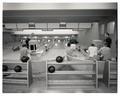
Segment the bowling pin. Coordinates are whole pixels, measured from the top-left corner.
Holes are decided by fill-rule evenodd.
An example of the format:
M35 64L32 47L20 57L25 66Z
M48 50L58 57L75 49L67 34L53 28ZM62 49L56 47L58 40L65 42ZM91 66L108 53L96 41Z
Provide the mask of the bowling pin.
M59 44L55 43L55 47L56 46Z
M47 41L50 42L50 40Z
M59 43L62 41L58 40Z

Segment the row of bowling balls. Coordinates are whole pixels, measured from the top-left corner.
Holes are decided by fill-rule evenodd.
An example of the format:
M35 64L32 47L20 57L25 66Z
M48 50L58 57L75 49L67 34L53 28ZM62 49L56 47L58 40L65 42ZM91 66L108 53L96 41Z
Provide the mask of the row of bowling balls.
M63 62L64 58L61 56L57 56L56 58L56 62L60 63ZM30 59L29 58L28 56L25 56L21 57L21 59L22 62L26 62Z
M56 56L56 62L61 63L63 62L64 58L62 56L58 56L57 58ZM53 73L55 72L55 67L53 66L49 66L48 68L48 72Z
M57 56L56 58L56 62L61 63L63 62L64 58L61 56ZM48 72L53 73L55 72L55 67L53 66L49 66L48 68Z
M16 72L21 72L22 71L22 67L20 65L16 65L18 66L15 66L13 70ZM3 65L3 71L8 71L9 69L7 65Z
M22 71L22 67L20 65L16 65L18 66L15 66L13 70L16 72L21 72ZM55 72L55 67L54 66L50 66L49 68L48 66L48 72L52 73ZM7 65L3 65L3 71L8 71L9 69Z
M19 65L18 65L14 67L14 71L17 72L21 72L22 71L22 67ZM63 57L59 56L57 57L56 58L56 62L60 63L63 62ZM48 69L49 72L52 73L55 71L55 67L54 66L50 66ZM9 69L7 65L3 65L3 71L8 71L8 69ZM26 60L22 62L24 62L30 59L28 58L30 57L22 57L21 61L23 59L24 60Z
M64 58L62 56L58 56L57 58L56 56L56 62L60 63L63 62ZM21 57L21 59L22 62L26 62L30 59L29 58L28 56L25 56Z

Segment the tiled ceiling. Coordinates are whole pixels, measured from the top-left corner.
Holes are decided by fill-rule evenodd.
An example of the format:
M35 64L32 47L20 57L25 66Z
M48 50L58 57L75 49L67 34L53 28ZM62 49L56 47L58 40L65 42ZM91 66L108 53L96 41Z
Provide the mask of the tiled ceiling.
M101 9L103 10L4 10L3 13L3 22L6 23L27 23L31 22L38 23L53 23L57 22L55 23L64 22L96 22L110 20L114 20L116 18L117 14L117 10L113 9L105 10Z

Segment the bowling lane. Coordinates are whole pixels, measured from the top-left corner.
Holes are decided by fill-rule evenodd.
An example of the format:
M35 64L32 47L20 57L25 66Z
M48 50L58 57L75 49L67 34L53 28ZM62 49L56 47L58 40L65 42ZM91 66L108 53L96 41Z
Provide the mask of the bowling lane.
M63 49L51 49L51 51L50 49L48 53L46 53L46 55L40 57L41 61L48 60L55 60L57 56L65 56L65 50Z
M36 51L37 54L36 54L32 56L31 54L32 61L34 61L38 62L38 61L53 60L54 58L54 61L56 57L59 56L65 56L66 54L66 44L65 46L66 43L59 40L55 42L50 41L52 42L41 42L41 45L38 44L38 48L37 46L38 49ZM20 51L15 51L15 53L12 49L12 46L16 46L17 45L21 46L22 45L18 42L14 43L12 43L8 45L7 45L6 49L3 50L3 59L6 60L21 60L19 59L20 57ZM47 45L52 46L48 51L45 51L45 45L44 47L45 44L49 44ZM39 53L42 51L43 51L45 52ZM83 56L78 56L81 57Z
M11 50L6 50L6 51L3 55L3 60L20 60L20 52L18 51L14 52Z
M52 48L50 48L47 52L43 52L45 53L41 55L42 54L37 54L36 56L32 56L32 60L35 61L39 61L52 60L56 58L58 56L65 56L66 52L65 50L65 46L63 42L55 42Z
M59 40L55 42L54 43L53 49L65 49L65 45L64 42L63 42Z

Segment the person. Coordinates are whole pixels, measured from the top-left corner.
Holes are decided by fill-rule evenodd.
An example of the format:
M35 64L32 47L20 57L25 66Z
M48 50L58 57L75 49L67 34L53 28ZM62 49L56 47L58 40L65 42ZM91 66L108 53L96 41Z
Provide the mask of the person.
M30 57L30 54L28 53L30 53L28 49L27 50L27 45L25 44L23 44L21 49L20 50L20 60L23 56L27 56Z
M69 56L67 55L71 56L75 55L74 52L75 54L76 48L76 44L72 44L69 42L67 43L66 52L66 56Z
M33 51L37 50L37 41L32 39L29 41L29 49Z
M70 60L84 60L88 59L88 57L85 53L83 49L80 48L80 52L77 48L77 45L75 44L71 44L70 42L70 46L66 53L67 59Z
M107 46L109 45L105 42L103 47L102 47L98 50L98 54L101 54L103 56L103 60L107 60L111 59L111 48Z
M98 49L97 48L94 44L90 44L92 45L88 47L88 54L90 58L92 58L96 56L97 56Z
M25 41L27 47L29 50L29 44L30 38L27 38Z
M81 50L81 48L79 44L76 49L80 52Z
M72 45L69 43L67 43L66 52L66 54L69 54L70 49L71 50L70 46Z
M46 53L48 50L48 44L45 44L44 46L45 48Z
M104 42L106 42L108 48L109 46L111 49L112 40L109 35L109 33L105 33L105 38Z

